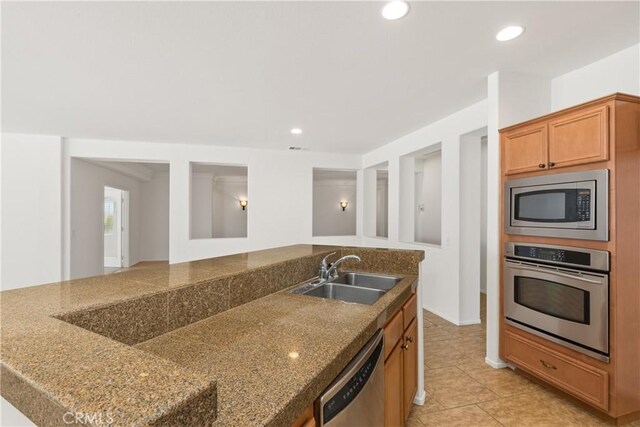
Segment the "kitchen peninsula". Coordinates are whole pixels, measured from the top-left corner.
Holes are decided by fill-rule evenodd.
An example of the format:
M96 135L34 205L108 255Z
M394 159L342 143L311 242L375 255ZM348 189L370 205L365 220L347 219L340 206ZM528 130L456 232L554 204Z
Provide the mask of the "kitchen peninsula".
M290 425L316 398L367 341L410 296L415 289L419 264L425 256L419 251L298 245L280 248L13 290L0 293L2 308L2 395L38 425L64 425L69 414L95 418L97 425ZM400 275L402 280L371 306L289 293L288 288L316 276L321 259L335 250L335 259L346 254L358 254L363 262L343 264L344 269Z

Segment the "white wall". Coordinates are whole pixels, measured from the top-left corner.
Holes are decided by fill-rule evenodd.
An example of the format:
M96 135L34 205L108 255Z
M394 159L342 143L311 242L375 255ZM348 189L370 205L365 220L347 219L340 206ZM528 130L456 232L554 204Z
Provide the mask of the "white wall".
M214 175L209 173L197 173L193 172L191 176L191 202L189 207L191 211L191 239L212 238L213 234L213 183Z
M578 69L556 77L551 80L551 107L554 111L618 92L636 95L640 95L640 43Z
M62 138L52 136L3 134L0 145L1 155L1 197L0 226L2 251L1 260L2 267L0 281L2 290L61 280L62 271Z
M250 209L250 204L243 210L239 203L241 199L247 200L247 177L216 177L213 186L213 229L212 234L214 238L247 237L248 233L248 216Z
M356 187L356 181L354 172L354 180L318 180L314 179L313 186L313 236L356 236L356 230L357 210ZM344 212L339 205L340 201L347 201L348 205Z
M481 169L480 173L481 187L480 199L481 204L480 209L481 220L480 225L480 245L481 249L480 256L480 268L481 272L480 279L480 286L481 292L486 294L487 290L487 279L486 275L487 269L487 189L487 137L483 135L481 142L481 151L480 156Z
M355 236L312 237L312 168L358 170L361 166L361 156L351 155L217 147L200 145L80 139L70 138L68 142L68 156L109 160L131 160L139 162L170 162L170 248L169 261L173 263L300 243L335 244L353 245L362 243L360 238ZM249 195L248 238L209 239L190 239L190 210L186 208L190 205L191 162L219 164L247 165L249 170L248 185Z
M462 318L459 305L460 267L459 237L460 221L459 215L460 193L460 136L486 126L487 114L487 101L481 101L439 121L394 141L363 156L363 167L367 168L385 162L389 163L389 240L384 240L364 237L363 241L365 245L418 249L424 250L426 259L422 266L421 283L421 302L424 307L455 323L460 323ZM445 214L442 218L442 242L441 246L412 243L414 236L414 179L415 161L411 154L428 148L439 147L442 151L442 210Z
M153 172L153 178L149 181L142 182L140 186L141 213L139 245L139 259L142 261L169 261L169 229L170 225L169 216L170 197L169 190L169 172Z

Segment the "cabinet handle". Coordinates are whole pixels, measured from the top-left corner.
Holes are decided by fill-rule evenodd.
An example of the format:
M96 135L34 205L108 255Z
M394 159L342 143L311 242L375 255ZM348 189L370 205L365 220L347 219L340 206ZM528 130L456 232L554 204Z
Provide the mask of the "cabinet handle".
M409 349L409 344L402 344L401 347L404 351L405 350Z
M407 336L406 339L406 341L411 342L409 343L413 342L413 337L409 336Z
M549 167L553 167L555 166L555 162L549 162L548 165Z
M545 368L554 369L552 370L557 370L557 367L554 365L541 359L540 358L540 362Z
M537 166L540 168L544 168L547 166L543 163L541 163Z

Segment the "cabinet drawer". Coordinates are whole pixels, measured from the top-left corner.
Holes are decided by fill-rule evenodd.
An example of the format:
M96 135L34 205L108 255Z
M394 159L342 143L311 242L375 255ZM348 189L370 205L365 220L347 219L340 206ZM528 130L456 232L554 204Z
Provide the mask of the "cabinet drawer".
M505 335L505 355L506 359L521 368L577 397L594 406L607 411L609 403L608 398L609 392L608 373L550 349L506 330Z
M403 317L403 330L406 330L414 319L416 318L417 307L416 300L416 295L414 292L410 297L404 305L402 309Z
M400 309L396 314L386 325L383 332L384 336L384 354L385 360L394 348L396 344L402 337L404 329L403 328L403 317L402 312Z

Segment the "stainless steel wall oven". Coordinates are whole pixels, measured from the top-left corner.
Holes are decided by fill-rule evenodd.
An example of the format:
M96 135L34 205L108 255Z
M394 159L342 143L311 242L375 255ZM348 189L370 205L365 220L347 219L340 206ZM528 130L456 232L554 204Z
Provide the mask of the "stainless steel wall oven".
M609 361L609 252L578 248L522 243L505 243L504 281L504 312L507 323L604 361Z

